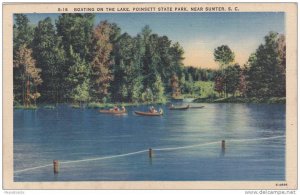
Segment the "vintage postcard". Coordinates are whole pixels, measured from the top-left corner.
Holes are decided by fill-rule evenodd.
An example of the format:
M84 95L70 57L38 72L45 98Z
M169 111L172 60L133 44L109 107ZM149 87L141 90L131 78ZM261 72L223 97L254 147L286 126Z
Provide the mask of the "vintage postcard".
M267 189L292 190L297 189L297 3L134 3L62 4L56 3L5 3L3 10L3 189Z

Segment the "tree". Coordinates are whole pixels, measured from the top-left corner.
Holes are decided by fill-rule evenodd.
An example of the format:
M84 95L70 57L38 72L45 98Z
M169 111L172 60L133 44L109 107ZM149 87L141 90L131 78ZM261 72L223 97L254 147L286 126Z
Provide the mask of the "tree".
M283 35L279 35L277 42L278 42L278 51L280 60L280 64L278 66L278 73L279 83L280 83L278 87L278 95L283 96L287 95L286 94L286 43L285 36Z
M158 37L158 42L157 48L159 56L159 59L160 63L158 67L158 71L161 76L162 81L167 84L172 73L171 69L172 63L172 58L170 50L171 50L171 40L169 40L167 36L161 36L163 37Z
M219 93L219 96L222 97L222 93L224 92L225 88L225 79L224 75L220 72L219 71L215 78L214 90Z
M133 101L137 101L141 99L142 87L143 89L142 82L140 66L141 60L139 52L137 43L138 40L133 38L126 33L125 33L120 36L118 41L115 46L115 57L114 62L115 62L113 70L114 76L114 80L112 86L112 92L114 101L127 101L131 102Z
M217 47L214 51L214 60L220 64L220 68L221 70L223 69L227 66L234 61L235 56L232 50L226 45L224 45Z
M25 45L30 46L33 38L33 29L31 25L30 27L30 22L27 16L23 14L15 14L14 17L14 32L13 43L15 51L22 45L27 44Z
M163 101L165 97L165 92L175 91L180 93L187 79L192 83L196 77L207 80L211 75L205 70L197 70L193 73L187 72L183 64L183 57L184 51L178 42L174 43L166 36L160 36L152 32L149 26L145 26L140 34L134 37L126 33L121 34L121 30L116 24L102 21L94 29L94 14L61 14L55 22L55 27L50 18L39 21L37 26L33 30L26 15L16 14L14 26L14 99L18 102L30 104L28 97L35 100L40 95L39 102L61 102L70 101L81 104L90 100L104 102L108 100L132 102L143 101ZM22 53L26 53L26 57L30 62L26 66L19 63ZM25 67L31 72L25 74ZM32 95L35 90L39 95ZM30 80L26 78L26 74L30 76Z
M228 66L224 71L225 71L225 82L226 96L228 96L228 93L234 94L232 95L235 96L235 94L238 89L240 80L241 70L240 66L237 64L236 64L232 66Z
M158 75L156 75L156 79L152 86L153 91L154 101L160 102L164 102L165 100L164 91L164 87L160 76Z
M173 74L171 78L171 83L172 93L172 97L176 97L181 95L179 84L179 80L176 74Z
M63 100L63 94L65 90L64 79L66 77L65 73L68 69L65 64L65 53L61 45L61 39L56 35L55 30L50 18L48 16L45 20L39 21L38 25L35 29L34 34L34 38L32 43L33 51L33 55L36 60L36 66L42 70L41 75L42 81L43 79L43 84L39 86L39 92L44 95L40 98L44 101L49 102L58 102Z
M250 56L247 65L248 69L247 74L247 81L248 85L247 90L247 95L254 97L270 97L274 96L279 97L285 96L285 49L285 41L283 41L283 37L274 32L270 32L265 38L265 43L260 45L254 54Z
M240 74L239 81L238 90L241 96L244 97L246 96L247 88L246 73L245 69L244 71L243 69Z
M134 63L133 61L134 67L133 76L132 85L133 83L131 94L131 98L133 102L136 102L141 100L142 98L142 92L144 88L143 84L142 69L143 64L142 66L143 60L142 62L144 51L145 53L145 46L143 43L142 37L139 35L137 35L134 39L134 44L133 53Z
M86 13L87 14L75 13L63 13L65 14L61 14L56 22L57 35L61 37L62 39L62 44L64 45L66 53L70 53L69 49L71 45L74 52L79 54L82 59L86 59L84 60L89 63L91 61L90 50L92 43L92 35L95 15Z
M121 35L119 39L116 43L114 50L114 54L115 56L114 61L113 74L115 79L112 83L112 92L113 100L116 101L128 101L129 98L130 100L129 93L129 85L131 84L130 80L133 73L132 65L133 61L133 53L134 43L132 38L126 33L125 33Z
M214 50L214 60L219 63L221 72L222 73L225 80L224 79L225 84L224 87L224 91L226 96L228 95L226 81L226 76L224 70L226 68L231 64L234 60L235 55L234 54L231 50L227 45L223 45L218 47Z
M20 77L15 77L15 81L20 85L22 86L22 103L26 106L30 106L32 103L32 99L36 105L36 99L40 97L40 93L37 90L37 86L41 84L42 80L40 76L41 69L36 68L36 62L32 57L32 50L28 48L26 44L22 44L24 45L20 45L19 49L16 51L16 55L13 64L14 62L14 73L15 71L19 73Z
M110 86L111 81L113 80L112 69L111 64L112 66L110 55L112 51L112 45L110 42L110 37L112 29L111 25L106 21L104 21L99 23L93 31L93 41L94 45L92 49L92 70L91 77L92 75L91 85L92 83L91 91L93 99L97 101L102 101L103 98L107 98L109 94L108 90Z
M69 89L67 94L67 98L71 100L73 103L77 103L81 104L81 103L89 101L90 96L89 95L89 81L90 69L89 69L87 64L84 59L80 58L80 54L78 54L74 52L72 47L71 46L69 55L70 57L68 63L69 65L70 63L69 70L69 74L66 80L68 83Z
M143 34L145 46L145 52L142 59L143 60L142 65L143 82L143 86L146 88L144 89L151 88L151 86L156 80L156 76L159 75L158 68L160 62L159 55L157 47L158 43L158 35L154 34L151 34L148 38L147 35L148 34L144 35ZM143 33L145 33L144 30ZM145 32L148 33L148 31Z
M32 41L33 35L33 30L29 23L29 21L26 15L22 14L16 14L14 15L13 36L13 60L18 62L17 58L20 58L20 50L22 47L24 53L24 46L29 49L29 44L30 46ZM25 87L24 83L26 79L24 74L25 70L23 65L19 64L20 65L16 65L14 62L13 75L14 84L13 87L14 99L15 103L22 103L24 104L25 97L24 93Z
M183 54L184 56L184 51L181 45L177 42L173 44L170 49L171 61L171 66L172 66L170 71L172 72L171 76L174 73L176 73L178 77L180 82L179 84L182 85L184 82L184 66L183 61L184 59Z

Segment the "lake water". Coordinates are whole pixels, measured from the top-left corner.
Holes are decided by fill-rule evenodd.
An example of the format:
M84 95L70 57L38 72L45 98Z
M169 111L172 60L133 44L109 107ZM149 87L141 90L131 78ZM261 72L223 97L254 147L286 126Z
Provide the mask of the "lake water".
M20 110L14 110L14 181L151 181L155 180L164 181L270 181L285 179L285 138L279 136L285 136L285 105L251 104L199 104L206 107L199 109L191 109L184 111L172 111L163 106L164 115L160 117L149 117L137 116L133 114L134 110L147 111L147 106L127 107L128 114L124 116L114 116L99 113L97 109L73 109L66 105L61 105L54 109ZM52 164L54 159L60 161L59 174L53 174L53 168ZM221 150L221 140L226 140L226 150ZM153 148L153 156L149 159L148 148ZM102 159L98 158L112 156L113 158ZM155 149L170 148L165 150L157 150ZM140 153L127 154L140 151ZM261 139L274 137L270 139Z

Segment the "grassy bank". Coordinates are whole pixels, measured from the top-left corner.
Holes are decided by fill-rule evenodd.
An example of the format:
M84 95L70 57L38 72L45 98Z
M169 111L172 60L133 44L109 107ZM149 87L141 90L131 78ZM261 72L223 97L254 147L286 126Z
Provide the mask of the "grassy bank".
M286 98L284 97L279 97L263 98L251 97L253 98L237 97L230 97L226 98L198 98L193 101L193 102L198 103L259 103L278 104L285 104L286 102Z
M217 94L214 90L214 82L210 81L196 81L189 84L189 85L191 92L189 93L185 93L183 94L184 98L201 98L212 97L216 97L217 95Z
M119 106L126 106L124 107L133 106L150 105L163 104L167 103L165 102L153 102L137 103L126 103L122 102L116 103L103 103L91 102L93 103L88 103L86 107L87 108L110 108L116 106L114 105Z
M34 110L38 108L39 107L34 105L26 106L20 105L16 105L15 104L14 109L19 109L30 110Z

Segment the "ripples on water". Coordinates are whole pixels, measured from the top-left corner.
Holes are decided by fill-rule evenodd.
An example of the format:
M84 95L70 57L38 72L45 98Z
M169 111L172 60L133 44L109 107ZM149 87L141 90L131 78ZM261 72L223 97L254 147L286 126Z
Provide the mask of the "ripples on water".
M62 164L58 175L54 175L52 166L14 174L14 181L107 181L116 180L141 181L154 180L185 181L237 181L285 180L285 138L265 140L259 140L248 142L234 142L226 141L226 148L225 152L221 150L221 140L240 139L252 139L285 135L285 105L249 104L200 104L206 106L202 109L192 109L184 111L171 111L163 106L165 115L161 117L149 117L137 116L133 114L134 110L147 110L146 106L128 107L128 115L122 116L113 116L98 113L98 109L73 109L65 105L61 105L54 110L41 109L35 110L14 110L14 167L15 171L38 166L50 164L55 158L61 162L95 158L133 152L150 148L158 148L179 147L216 141L220 142L215 144L169 151L154 151L153 159L149 159L147 152L134 155L102 160Z

